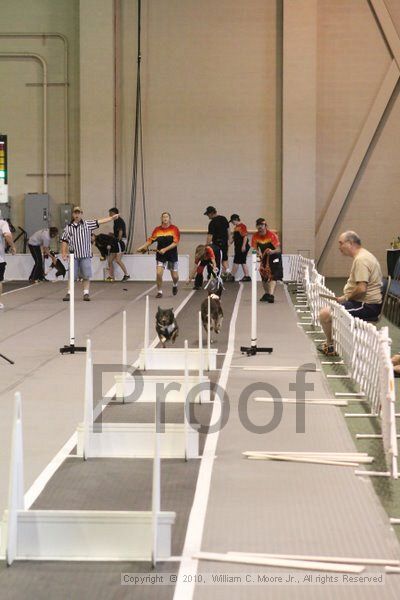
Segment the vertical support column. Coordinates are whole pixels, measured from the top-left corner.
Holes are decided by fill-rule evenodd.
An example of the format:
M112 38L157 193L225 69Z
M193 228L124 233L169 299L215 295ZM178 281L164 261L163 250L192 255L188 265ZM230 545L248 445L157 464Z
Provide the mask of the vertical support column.
M70 321L70 346L72 349L75 345L75 318L74 320L75 312L75 297L74 293L75 285L75 276L74 269L75 263L74 258L74 254L70 253L69 258L69 285L70 309L69 313Z
M316 103L317 45L317 0L284 0L283 7L283 96L282 117L283 121L282 140L282 228L283 246L286 254L295 253L301 250L303 255L315 256L316 172L316 121L317 107Z
M124 310L122 314L123 315L122 332L122 360L123 370L122 374L123 378L122 380L123 388L123 396L122 400L125 404L125 396L126 374L125 370L127 363L127 341L126 318L126 311Z
M159 397L157 395L155 405L155 427L154 448L153 469L152 492L152 554L151 559L153 567L155 567L157 563L158 531L158 519L160 511L160 497L161 475L160 470L161 466L160 455L160 418L161 406Z
M85 461L89 456L90 436L93 429L93 422L94 418L93 411L93 366L91 348L91 341L89 338L87 341L86 368L85 373L85 383L84 406L84 433L83 456Z
M7 533L6 559L7 565L11 565L17 555L18 529L18 510L24 510L23 456L22 420L21 405L21 397L20 392L16 392L15 395L13 430L12 436L10 466Z
M211 355L210 349L211 351L211 319L210 300L210 296L208 296L208 301L207 308L208 312L207 321L207 354L208 366L208 370L210 370L211 360L210 353Z
M201 311L199 311L198 316L198 324L199 346L199 383L201 382L203 375L203 371L204 367L203 362L203 343L202 324ZM208 370L210 370L210 364L208 364Z
M251 290L251 348L257 348L257 254L254 250L252 253Z
M188 432L189 427L190 407L188 399L189 385L188 381L189 373L189 369L188 365L189 361L188 354L188 342L189 341L185 340L184 345L184 427L185 449L185 460L188 461L189 451L189 438L188 440L189 430Z
M83 207L88 217L99 216L109 208L110 204L114 204L115 190L115 138L114 134L115 124L114 112L115 94L114 29L114 0L80 0L79 6L80 50L80 127L81 196Z
M143 350L144 358L144 370L148 369L147 359L149 343L149 297L147 294L146 299L145 309L144 342L144 346Z

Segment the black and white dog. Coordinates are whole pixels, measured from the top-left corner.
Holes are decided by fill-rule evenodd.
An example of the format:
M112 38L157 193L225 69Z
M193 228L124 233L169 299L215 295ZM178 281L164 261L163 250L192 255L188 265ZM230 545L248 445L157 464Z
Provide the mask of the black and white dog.
M179 332L179 328L177 322L175 318L173 309L162 309L159 305L156 315L156 331L164 349L167 341L171 341L174 343L177 337Z

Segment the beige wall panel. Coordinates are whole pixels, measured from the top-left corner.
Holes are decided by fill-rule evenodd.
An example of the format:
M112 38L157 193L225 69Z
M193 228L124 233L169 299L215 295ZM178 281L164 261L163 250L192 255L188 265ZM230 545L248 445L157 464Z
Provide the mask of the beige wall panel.
M397 0L384 0L384 4L386 5L388 11L389 11L391 19L399 37L400 37L400 2Z
M317 225L321 220L344 165L350 154L355 141L389 66L391 58L368 3L363 0L335 0L335 2L318 2L318 60L317 147ZM336 237L342 228L349 229L351 224L343 217L353 209L346 206L320 264L320 269L330 275L340 276L347 274L347 261L336 254ZM366 206L376 201L376 189L368 188L363 191ZM366 239L373 233L374 225L372 221L364 224L365 230L359 233ZM393 135L393 156L388 160L393 166L396 161L398 143ZM381 163L381 179L385 178L388 165ZM359 194L359 181L364 180L364 175L355 185L354 198ZM374 245L373 251L379 253L379 245ZM370 167L369 161L365 167L367 174Z
M272 226L280 229L280 201L276 192L278 162L276 148L276 1L254 0L244 3L237 0L204 1L186 0L144 2L143 27L143 117L146 184L149 228L157 224L162 210L169 209L176 223L183 228L207 228L208 220L202 213L208 204L214 204L223 215L238 211L251 227L256 217L264 213ZM122 110L123 138L122 159L123 163L122 206L126 211L130 192L133 134L135 43L136 14L125 0L122 4L124 41L122 48L123 86ZM198 240L184 235L180 252L187 252ZM142 216L138 211L137 242L143 239Z
M42 82L41 68L32 60L18 62L0 59L0 78L2 85L0 100L0 131L9 134L9 193L13 200L12 221L18 225L24 225L23 197L26 192L42 191L42 181L40 177L27 177L26 173L42 172L42 88L26 86L25 83ZM77 45L78 25L78 0L43 0L36 2L25 0L2 3L1 11L0 32L58 32L67 36L69 43L69 91L70 111L69 115L70 143L70 198L76 198L79 194L78 97L77 89L78 71L78 49ZM31 52L41 54L48 64L48 78L50 82L64 82L64 60L63 45L61 39L37 38L5 38L0 36L0 52ZM48 142L49 172L64 173L64 100L62 87L48 87ZM65 181L63 177L48 177L48 191L57 204L65 201ZM56 223L59 216L56 209L54 215Z
M87 217L97 217L108 215L108 210L114 203L114 19L113 0L81 0L80 5L80 142L81 164L81 203Z
M283 104L282 108L283 120L283 156L282 185L283 246L284 251L294 253L301 252L307 256L314 257L315 231L315 186L316 164L316 45L317 25L316 21L317 7L317 0L284 0L283 9Z
M335 238L331 243L325 260L321 266L321 270L328 273L332 276L342 276L348 273L349 260L341 256L337 250L337 238L340 232L346 229L354 229L359 233L365 246L377 256L385 273L386 271L386 251L393 237L400 235L400 229L398 220L396 216L398 212L398 201L400 186L400 175L398 164L400 129L400 104L398 93L384 125L361 173L351 200L346 206L335 229Z

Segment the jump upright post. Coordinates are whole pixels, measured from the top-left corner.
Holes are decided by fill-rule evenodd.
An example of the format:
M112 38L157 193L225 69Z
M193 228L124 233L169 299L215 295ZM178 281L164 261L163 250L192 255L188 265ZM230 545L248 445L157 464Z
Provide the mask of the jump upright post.
M69 259L69 314L70 336L70 341L69 345L64 345L64 347L60 348L60 354L74 354L77 352L86 352L86 347L79 347L75 346L75 304L74 289L75 279L74 266L75 268L74 254L70 252Z

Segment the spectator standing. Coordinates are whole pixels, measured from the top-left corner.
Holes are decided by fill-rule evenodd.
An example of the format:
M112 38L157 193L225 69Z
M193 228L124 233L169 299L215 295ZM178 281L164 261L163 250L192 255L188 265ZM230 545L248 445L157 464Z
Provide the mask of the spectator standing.
M6 267L5 255L6 243L10 246L12 255L16 253L16 249L13 240L9 225L6 220L0 219L0 299L2 292L2 283L4 279ZM4 309L4 305L0 302L0 309Z
M49 228L45 228L37 231L31 235L28 241L28 246L34 261L34 266L29 277L29 281L45 281L44 266L44 262L43 258L49 254L50 250L50 240L58 235L58 228L54 227Z
M114 237L117 242L117 252L114 251L114 247L112 248L108 258L109 276L106 281L114 281L114 261L120 267L124 274L122 280L123 281L127 281L130 277L125 265L122 260L122 255L126 249L126 225L124 220L119 215L118 208L114 207L109 210L109 216L113 218L116 214L118 216L114 221L113 228Z

